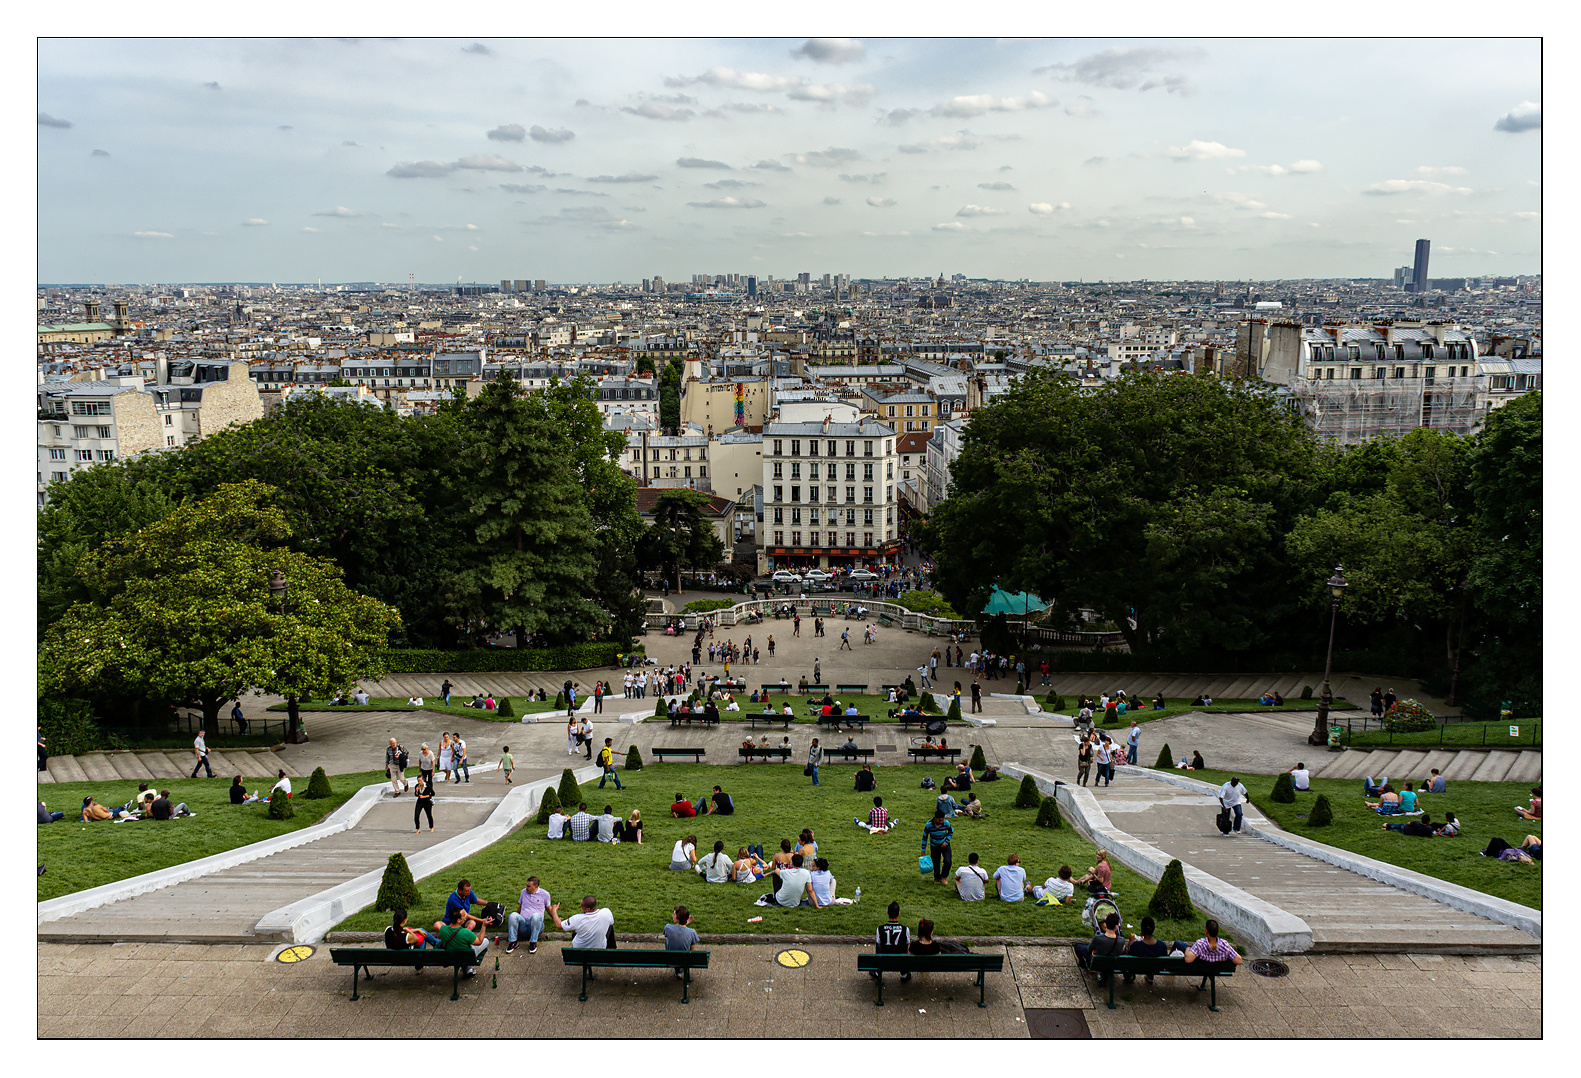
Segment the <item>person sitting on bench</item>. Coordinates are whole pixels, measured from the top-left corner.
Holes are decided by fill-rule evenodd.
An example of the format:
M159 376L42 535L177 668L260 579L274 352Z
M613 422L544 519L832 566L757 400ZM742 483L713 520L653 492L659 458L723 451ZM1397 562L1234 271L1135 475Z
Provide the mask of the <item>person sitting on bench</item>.
M1233 947L1219 938L1219 923L1213 919L1208 919L1205 923L1205 936L1194 943L1185 951L1184 961L1189 964L1197 961L1218 962L1229 961L1236 965L1241 965L1243 960ZM1197 989L1202 992L1208 988L1206 975Z
M460 909L456 909L447 914L446 919L435 923L434 927L437 941L437 949L453 951L471 950L475 958L481 961L489 945L489 941L486 935L482 935L462 926L462 922L464 915ZM476 973L474 966L468 966L462 970L462 977L472 977Z
M437 941L424 931L409 925L407 919L409 914L403 909L395 909L392 913L392 923L384 931L384 940L386 949L393 950L422 949L430 945L437 946Z
M614 945L614 919L611 909L597 907L595 896L588 894L581 899L581 912L567 918L562 922L558 914L559 903L549 905L546 910L558 931L569 930L573 932L571 947L575 949L607 949ZM587 975L589 980L597 980L596 975L589 971Z
M1120 917L1117 912L1111 912L1105 919L1101 927L1087 944L1077 943L1073 945L1081 969L1090 969L1091 956L1116 956L1124 953L1125 941L1119 934ZM1106 974L1098 973L1097 984L1102 985L1107 983Z
M1169 943L1154 939L1155 921L1152 916L1144 916L1140 922L1141 934L1140 938L1133 934L1128 936L1128 945L1126 953L1131 956L1150 958L1160 958L1168 956L1175 951L1184 952L1186 946L1183 941L1176 940ZM1125 973L1124 980L1128 983L1134 982L1135 973ZM1148 974L1145 978L1146 983L1150 985L1154 983L1154 975Z
M836 749L831 750L832 753L845 753L853 755L858 751L859 747L854 740L854 736L848 734L848 740Z

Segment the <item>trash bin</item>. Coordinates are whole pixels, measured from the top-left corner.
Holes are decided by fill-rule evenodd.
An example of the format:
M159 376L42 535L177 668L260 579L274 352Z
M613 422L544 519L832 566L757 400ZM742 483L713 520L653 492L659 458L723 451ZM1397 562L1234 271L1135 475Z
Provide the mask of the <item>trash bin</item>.
M1343 727L1335 724L1330 724L1329 731L1328 746L1332 748L1340 747L1342 743Z

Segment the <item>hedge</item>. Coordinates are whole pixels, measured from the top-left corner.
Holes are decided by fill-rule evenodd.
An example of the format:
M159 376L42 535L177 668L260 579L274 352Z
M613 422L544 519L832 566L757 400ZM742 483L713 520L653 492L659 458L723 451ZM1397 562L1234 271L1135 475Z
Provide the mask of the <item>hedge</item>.
M590 669L617 666L617 656L627 653L628 647L616 642L593 642L554 648L492 648L465 650L403 649L386 651L381 657L388 674L402 674L448 672L469 673L568 670Z

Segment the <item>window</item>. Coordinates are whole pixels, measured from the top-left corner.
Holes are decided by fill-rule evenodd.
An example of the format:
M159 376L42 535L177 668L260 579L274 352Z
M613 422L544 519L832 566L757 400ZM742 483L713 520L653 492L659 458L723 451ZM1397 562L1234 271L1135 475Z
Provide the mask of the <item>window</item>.
M777 530L773 534L773 540L775 545L784 545L784 532Z
M1405 358L1405 346L1402 344L1398 344L1394 346L1396 362L1403 362ZM1400 376L1404 375L1396 375Z
M816 503L819 499L819 487L815 484L809 486L808 491L808 501Z
M873 540L873 533L867 531L863 536L863 545L870 548L874 545Z
M773 500L777 502L783 501L783 486L775 484L773 488Z
M692 478L692 470L690 466L684 466L684 477L688 478Z
M856 473L855 474L856 464L847 462L846 467L846 480L849 482L854 482Z
M1422 357L1425 359L1430 360L1434 358L1434 346L1431 344L1424 344L1422 348Z
M826 487L826 500L831 503L837 502L837 488L833 486Z
M707 478L707 469L705 465L700 465L698 473L699 478Z
M800 508L793 508L791 511L791 525L800 525L802 522L802 513Z
M1406 377L1406 369L1403 367L1394 367L1394 377L1398 379L1402 379Z
M91 462L93 458L92 450L75 450L75 459L80 462Z
M779 439L773 439L773 455L777 456L782 455L782 441Z
M812 531L809 535L809 545L815 547L819 546L820 542L820 532L816 531Z
M855 448L855 440L846 440L846 456L851 457L856 455Z
M873 487L869 486L865 486L863 489L863 502L869 504L873 503Z
M848 531L846 534L846 545L853 547L856 545L856 533Z
M798 484L791 487L791 502L800 502L801 487Z
M892 418L896 416L897 412L896 406L888 406L887 415ZM910 410L908 407L908 415Z
M1350 371L1349 377L1354 380L1358 380L1362 378L1362 367L1352 367Z
M77 439L83 439L91 437L93 428L81 425L77 425L73 427L74 435Z
M793 481L801 479L801 466L799 462L792 462L790 472L790 477Z
M885 501L888 502L893 500L892 487L890 486L886 486L885 493Z
M905 408L905 414L907 417L911 417L915 415L914 406L908 405ZM891 411L891 415L893 415L893 411Z
M1508 390L1513 388L1513 375L1495 375L1490 377L1490 389L1496 389Z
M874 510L868 509L863 511L863 524L869 527L873 526L874 520Z
M1387 377L1387 367L1378 366L1375 371L1375 378L1380 379Z
M802 544L801 532L797 531L792 531L792 546L801 546Z
M660 450L656 449L652 449L652 460L657 461L660 459Z
M894 517L894 511L893 507L886 508L886 524L892 524ZM888 530L886 528L886 534L888 534Z
M110 402L73 402L71 411L73 415L111 415L111 409Z
M791 440L791 456L799 456L801 449L801 442L799 439Z
M783 523L783 509L779 507L774 507L773 512L772 523L778 525Z
M867 482L872 482L874 475L874 465L870 463L863 464L863 479Z
M49 459L54 460L66 460L66 450L63 448L51 448L49 451Z
M832 457L837 455L837 442L833 440L828 440L826 444L826 455Z
M818 480L820 477L820 466L816 463L809 464L809 478L813 480Z
M820 511L816 508L809 509L809 523L813 525L818 525L820 522Z
M914 421L910 420L905 422L905 430L908 432L912 432L914 429Z
M783 479L783 466L781 462L774 462L772 465L772 475L774 479Z
M886 462L886 480L893 480L894 470L893 461Z
M164 415L164 425L169 426L173 425L173 417L169 414Z
M1360 347L1356 345L1347 346L1346 353L1351 362L1355 362L1359 360L1360 356Z
M809 456L818 456L818 439L810 439L808 444L809 446Z
M846 486L846 496L845 500L848 505L855 502L855 486Z
M871 440L864 442L864 456L870 457L873 456L873 448L874 444Z
M63 471L53 471L51 474L51 482L62 482L66 480L67 476L67 472Z
M1437 368L1432 366L1427 366L1423 368L1423 378L1426 383L1430 384L1435 381Z
M930 415L930 406L928 405L921 406L920 415L925 417ZM887 442L886 444L886 453L887 451Z
M855 525L855 509L848 509L846 512L846 518L845 522L848 527Z
M691 449L686 447L683 451L683 459L687 460L691 460Z

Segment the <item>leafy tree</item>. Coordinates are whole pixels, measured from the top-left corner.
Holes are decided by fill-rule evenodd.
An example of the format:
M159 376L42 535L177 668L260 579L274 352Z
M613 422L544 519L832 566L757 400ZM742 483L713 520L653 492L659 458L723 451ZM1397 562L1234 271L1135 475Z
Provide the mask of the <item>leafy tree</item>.
M413 910L421 903L421 897L408 864L402 853L390 854L381 882L374 908L378 910L392 911L398 909Z
M657 496L652 513L652 523L643 536L641 543L641 561L644 567L661 569L665 576L675 579L677 593L681 590L680 570L684 567L695 569L716 564L723 555L723 545L706 513L709 497L702 492L679 488L664 490Z
M946 713L946 721L961 721L960 701L952 695L950 705Z
M1148 904L1148 913L1155 918L1175 920L1188 920L1197 917L1195 907L1191 901L1181 861L1177 859L1170 859Z
M498 709L497 714L502 717L514 717L515 713L509 697L504 695L498 702Z
M660 393L659 422L662 429L673 430L680 426L680 399L683 364L679 359L670 359L665 365L660 377Z
M176 704L195 699L201 706L206 729L213 730L222 705L254 687L298 699L383 674L380 657L400 615L384 604L347 589L335 564L284 547L291 533L282 510L264 505L270 488L251 480L222 487L212 496L180 508L135 533L106 542L77 568L91 598L74 604L42 637L39 650L40 689L47 694L86 695L98 699L146 698ZM269 586L271 572L281 572L290 588L283 613Z

